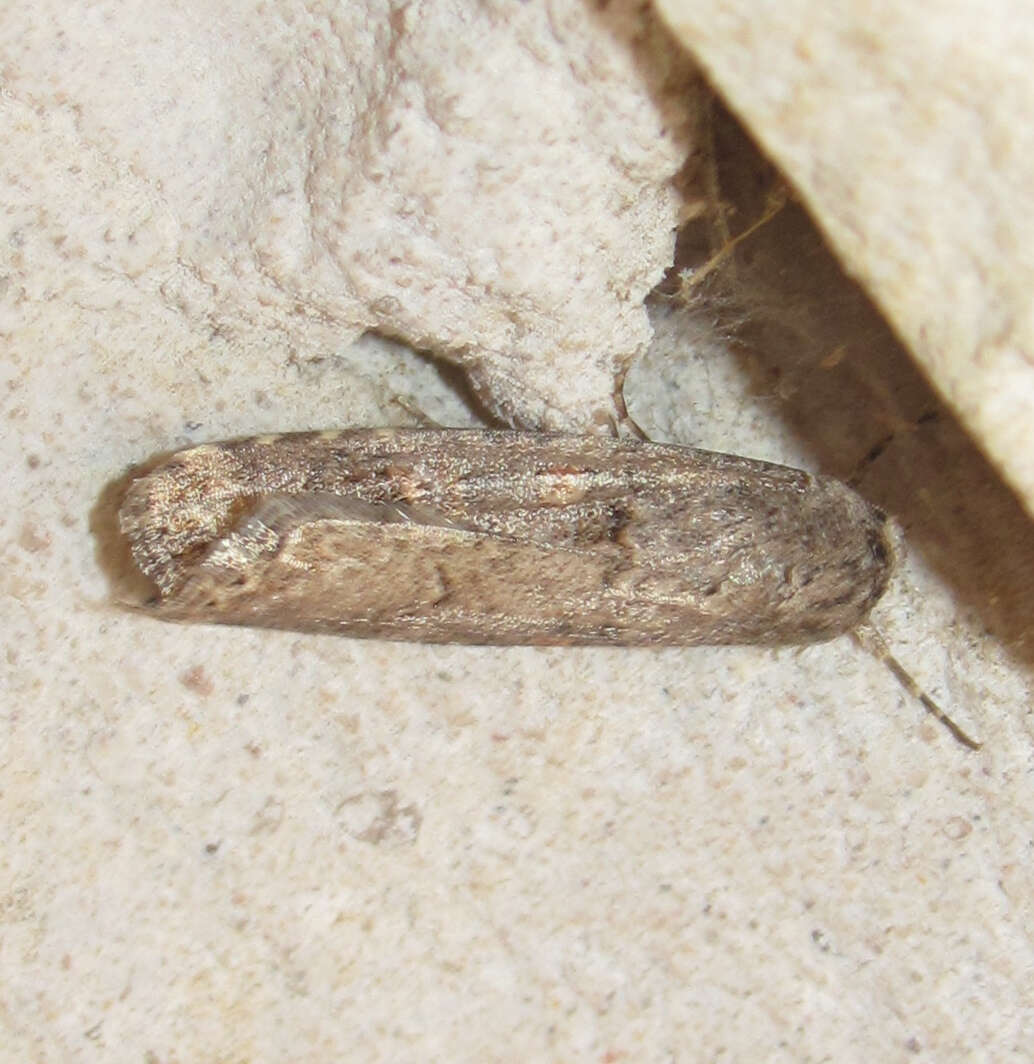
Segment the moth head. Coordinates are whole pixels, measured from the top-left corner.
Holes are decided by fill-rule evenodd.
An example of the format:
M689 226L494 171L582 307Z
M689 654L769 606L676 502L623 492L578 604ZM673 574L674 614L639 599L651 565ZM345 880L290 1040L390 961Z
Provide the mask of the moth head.
M119 511L119 526L128 543L134 562L163 596L172 593L213 542L240 520L241 515L253 505L253 497L236 457L231 451L217 446L203 445L173 455L131 481Z

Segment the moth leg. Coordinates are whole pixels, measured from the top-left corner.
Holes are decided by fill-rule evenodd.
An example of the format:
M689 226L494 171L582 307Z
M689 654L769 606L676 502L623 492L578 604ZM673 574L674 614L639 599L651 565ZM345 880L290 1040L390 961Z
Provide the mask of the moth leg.
M624 383L630 367L627 363L621 369L615 378L612 400L613 406L616 416L612 426L614 436L618 438L633 438L641 440L648 440L647 435L632 417L628 411L624 395Z
M413 419L418 427L426 429L442 429L446 427L437 422L407 397L397 394L392 397L392 402L399 407L409 416Z

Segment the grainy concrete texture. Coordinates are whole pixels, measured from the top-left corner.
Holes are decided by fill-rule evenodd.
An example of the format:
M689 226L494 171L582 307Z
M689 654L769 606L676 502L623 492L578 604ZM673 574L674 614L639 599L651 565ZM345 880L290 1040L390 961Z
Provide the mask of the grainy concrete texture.
M829 252L793 195L765 216L765 189L780 182L762 163L702 166L715 152L750 161L749 149L661 24L633 3L367 3L185 4L44 2L0 9L0 335L3 375L0 739L0 1061L305 1062L1025 1060L1034 1041L1031 688L1034 540L1026 515ZM408 421L413 406L443 425L471 425L490 413L529 427L603 428L614 414L613 375L626 365L629 412L652 437L798 464L847 477L902 525L902 565L875 619L899 659L985 747L967 753L850 638L804 649L718 648L659 650L431 647L160 623L114 606L105 569L106 487L135 462L172 447L240 434ZM673 256L698 265L723 244L672 235L708 198L731 233L768 219L697 292L691 265L643 306ZM912 268L941 338L970 305L955 291L940 291L918 255ZM868 281L903 338L912 332L876 280L876 231L851 269ZM384 333L467 369L476 401L454 374ZM1030 396L1021 373L1008 388L1010 405ZM837 107L837 95L812 94L806 108ZM832 166L816 138L813 168ZM806 203L822 206L797 170Z

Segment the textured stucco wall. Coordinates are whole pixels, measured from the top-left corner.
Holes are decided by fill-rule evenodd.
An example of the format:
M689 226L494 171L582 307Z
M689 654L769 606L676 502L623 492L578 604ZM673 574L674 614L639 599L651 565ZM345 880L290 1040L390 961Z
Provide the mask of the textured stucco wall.
M929 392L886 327L808 240L804 212L788 207L762 229L773 279L826 276L824 328L802 360L716 343L710 311L641 300L671 259L675 217L691 208L668 183L698 134L700 84L677 45L633 3L389 4L44 3L0 7L0 370L3 374L0 499L0 742L5 845L0 852L0 1060L494 1061L731 1059L956 1060L1005 1055L1034 1042L1029 846L1032 794L1027 519ZM909 548L877 619L901 660L986 746L966 753L848 639L802 650L747 647L652 651L414 646L158 623L113 607L103 565L104 487L135 461L172 446L237 434L405 421L401 396L447 426L478 420L451 377L403 346L358 333L374 325L466 365L490 408L529 425L606 426L615 367L644 348L627 384L632 415L653 435L848 474L901 521ZM839 345L846 320L867 342Z

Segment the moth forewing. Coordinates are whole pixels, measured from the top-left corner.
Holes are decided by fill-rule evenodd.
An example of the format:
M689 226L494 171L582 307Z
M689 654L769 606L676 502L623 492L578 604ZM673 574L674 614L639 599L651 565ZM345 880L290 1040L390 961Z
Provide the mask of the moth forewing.
M258 437L197 446L171 455L129 484L118 518L136 564L155 587L151 607L158 616L184 621L248 624L424 642L655 645L807 642L831 638L862 622L885 588L893 562L885 515L837 480L745 458L634 440L471 430L379 429Z

